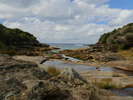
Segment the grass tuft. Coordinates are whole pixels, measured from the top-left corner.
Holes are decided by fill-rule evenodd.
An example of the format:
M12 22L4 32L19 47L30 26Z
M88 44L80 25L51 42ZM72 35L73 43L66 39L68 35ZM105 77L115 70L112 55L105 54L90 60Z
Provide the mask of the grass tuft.
M47 68L47 72L52 76L56 76L59 75L61 71L59 71L61 70L57 68L52 66L50 66Z
M98 87L104 89L114 89L122 87L121 86L119 83L119 85L111 82L112 81L102 81L98 82L96 81L92 84L94 84Z
M115 73L111 76L114 77L119 77L121 76L117 73Z
M99 83L99 86L104 89L110 89L117 88L117 86L112 83L106 82L101 82L103 83Z

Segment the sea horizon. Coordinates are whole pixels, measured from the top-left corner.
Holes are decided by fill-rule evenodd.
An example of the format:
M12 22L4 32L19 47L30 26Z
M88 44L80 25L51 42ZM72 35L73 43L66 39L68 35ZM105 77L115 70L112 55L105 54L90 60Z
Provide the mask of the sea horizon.
M49 45L54 46L63 50L69 49L73 49L84 48L88 47L89 44L85 43L87 44L83 43L48 43Z

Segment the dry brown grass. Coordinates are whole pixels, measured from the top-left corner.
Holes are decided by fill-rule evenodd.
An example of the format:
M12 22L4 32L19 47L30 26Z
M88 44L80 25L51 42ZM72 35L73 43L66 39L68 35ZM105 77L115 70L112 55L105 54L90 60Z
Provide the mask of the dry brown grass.
M50 75L55 76L59 75L61 71L61 70L57 68L52 66L48 66L47 71Z
M132 49L121 51L119 51L119 54L127 58L133 58L133 48L130 48Z
M104 79L106 80L96 81L96 80L92 83L94 84L98 87L104 89L110 89L117 88L121 88L121 86L122 85L113 83L111 79Z
M97 86L103 89L111 89L116 88L118 87L114 84L109 82L100 82L95 84L97 85Z
M116 73L113 73L112 77L120 77L120 74Z

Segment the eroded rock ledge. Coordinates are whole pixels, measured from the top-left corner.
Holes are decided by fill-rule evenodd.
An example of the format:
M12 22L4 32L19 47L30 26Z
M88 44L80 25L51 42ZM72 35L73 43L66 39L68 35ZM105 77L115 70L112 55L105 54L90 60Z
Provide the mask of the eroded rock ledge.
M15 100L13 99L20 100L108 100L107 98L109 98L106 96L114 96L112 93L105 90L101 90L85 80L82 76L73 69L66 69L63 71L57 76L52 76L47 72L43 69L38 67L38 65L32 62L19 60L16 60L11 57L7 55L0 55L0 100ZM114 100L115 99L110 99L110 100Z
M80 74L79 76L78 73L73 70L70 70L68 77L67 75L63 73L67 73L68 70L66 70L61 74L58 76L52 77L44 70L40 68L34 63L25 61L17 60L16 60L9 56L5 55L0 55L0 100L15 100L13 99L20 100L64 100L78 100L79 97L80 99L81 100L91 100L92 96L96 96L97 99L94 100L101 100L100 97L99 90L97 89L99 91L95 91L96 87L93 86L89 84L84 83L84 81L82 81L82 84L77 84L76 86L74 82L78 82L74 80L76 76L78 79L79 82L82 78L80 77L79 79ZM71 76L70 80L66 79L70 77Z

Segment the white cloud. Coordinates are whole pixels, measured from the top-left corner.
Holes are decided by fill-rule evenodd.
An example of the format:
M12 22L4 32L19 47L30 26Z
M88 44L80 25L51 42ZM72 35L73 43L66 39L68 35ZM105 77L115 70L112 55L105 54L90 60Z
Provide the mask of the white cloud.
M73 1L80 2L84 2L90 4L99 5L104 4L110 0L75 0Z
M9 6L15 7L14 6L18 8L22 7L23 8L27 7L32 6L35 4L40 2L40 0L1 0L0 2L8 5Z
M126 24L130 22L133 22L133 10L128 11L130 10L122 10L116 17L115 19L112 19L111 23L110 21L111 24L122 25Z
M12 28L17 27L29 32L33 33L42 42L81 42L92 43L96 42L100 35L104 33L105 32L111 31L112 29L122 25L133 21L133 10L114 9L109 7L107 3L110 0L1 0L0 3L0 18L5 19L3 23L7 26Z
M65 31L69 30L69 28L61 25L56 25L55 27L55 31Z

